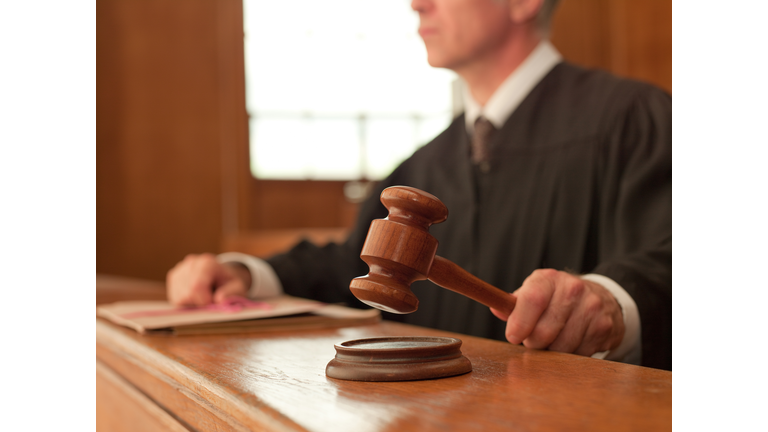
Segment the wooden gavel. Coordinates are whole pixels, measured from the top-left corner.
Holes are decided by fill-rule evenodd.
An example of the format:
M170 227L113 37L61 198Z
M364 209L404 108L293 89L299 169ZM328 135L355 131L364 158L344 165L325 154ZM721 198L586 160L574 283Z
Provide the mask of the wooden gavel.
M401 314L411 313L417 310L419 301L410 288L411 282L427 279L440 286L463 295L509 315L515 307L515 299L507 293L479 279L449 260L436 255L438 242L428 231L430 225L446 221L448 214L448 208L435 196L412 187L394 186L384 190L381 195L381 201L389 211L387 219L377 219L372 222L360 256L369 265L369 274L352 280L349 289L361 301L373 307L386 311Z

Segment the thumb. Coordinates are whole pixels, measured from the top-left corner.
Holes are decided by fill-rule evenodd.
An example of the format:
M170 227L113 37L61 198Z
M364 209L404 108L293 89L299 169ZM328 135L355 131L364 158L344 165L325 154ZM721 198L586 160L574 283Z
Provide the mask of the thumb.
M247 297L247 290L243 283L240 279L235 278L222 285L215 290L213 298L213 302L218 304L224 302L228 298L234 296L238 296Z

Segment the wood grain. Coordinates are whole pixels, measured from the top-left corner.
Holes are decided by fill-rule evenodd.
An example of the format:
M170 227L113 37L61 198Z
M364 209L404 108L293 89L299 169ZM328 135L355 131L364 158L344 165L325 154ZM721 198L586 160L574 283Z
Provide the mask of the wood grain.
M169 268L190 252L218 252L222 233L237 230L240 218L247 217L246 210L238 207L238 197L247 194L235 176L247 174L247 118L245 110L242 17L242 2L238 0L112 0L99 3L97 12L97 271L162 280Z
M242 231L225 235L222 242L221 251L233 251L245 253L258 257L267 258L275 254L285 252L302 240L307 240L318 246L324 246L330 242L343 243L346 239L350 230L346 228L299 228L295 229L285 229Z
M672 0L646 0L642 1L622 0L562 0L553 18L551 40L567 60L586 67L603 69L618 75L652 83L672 93Z
M122 432L139 431L151 432L155 431L186 432L190 430L123 378L102 363L97 360L96 365L96 392L97 396L96 417L96 431Z
M532 350L506 343L389 322L366 326L287 333L269 333L257 335L165 337L147 337L97 319L97 358L183 422L198 430L427 431L577 430L604 431L628 430L653 431L672 430L672 376L670 372L566 354ZM372 383L337 380L325 376L325 367L335 354L334 345L348 340L382 336L423 336L456 337L462 340L462 352L472 362L473 371L465 375L426 381Z
M96 274L96 281L97 288L96 293L96 304L98 305L111 303L119 301L136 300L167 300L166 291L164 283L142 279L110 275Z
M442 287L461 294L489 307L496 309L505 315L509 316L512 312L516 304L515 297L510 296L509 293L489 284L466 271L456 264L440 256L435 256L429 276L429 280Z

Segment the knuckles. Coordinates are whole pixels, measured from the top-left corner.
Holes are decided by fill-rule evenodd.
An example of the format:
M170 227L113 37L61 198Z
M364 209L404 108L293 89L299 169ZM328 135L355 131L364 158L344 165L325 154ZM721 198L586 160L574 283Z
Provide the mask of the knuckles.
M534 279L554 280L558 276L559 272L554 269L535 269L529 278Z
M203 253L199 255L198 256L198 257L201 261L206 262L211 262L215 261L215 257L213 254L209 253Z
M585 283L582 279L569 275L562 287L565 298L571 301L576 300L584 294L586 288Z
M540 290L529 290L518 295L518 302L528 304L529 306L541 311L543 311L549 305L550 297L544 293Z
M595 295L590 295L583 299L583 308L587 316L593 316L598 315L602 311L603 307L603 301L599 296Z
M204 253L197 256L196 261L197 266L201 269L209 270L215 267L218 263L213 255L208 253Z
M506 332L507 340L513 343L523 343L526 347L534 349L547 349L565 352L574 352L581 355L590 355L598 351L603 351L615 344L615 336L622 333L623 322L621 316L617 317L606 294L592 286L590 282L568 273L551 269L537 269L530 274L516 294L518 298L518 307L524 307L542 312L552 308L546 320L535 322L531 327L509 320ZM580 320L580 325L567 320L570 309L574 311L574 318ZM568 331L572 340L563 340L561 335L563 331ZM574 325L583 327L578 336L574 332Z
M176 267L183 265L192 265L209 264L216 261L216 259L214 255L210 253L203 253L201 254L187 254L184 258Z

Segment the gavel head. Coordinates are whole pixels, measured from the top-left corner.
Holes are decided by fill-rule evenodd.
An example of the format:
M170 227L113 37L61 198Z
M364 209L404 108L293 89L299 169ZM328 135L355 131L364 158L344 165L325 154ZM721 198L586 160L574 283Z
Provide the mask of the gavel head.
M394 186L384 190L381 195L381 201L389 211L387 219L377 219L372 222L360 256L368 265L370 270L368 275L353 279L349 288L357 298L368 305L385 311L402 314L414 312L418 307L418 300L409 287L413 281L427 279L439 243L428 231L430 225L445 221L448 215L448 209L440 200L430 194L415 188L400 186Z

